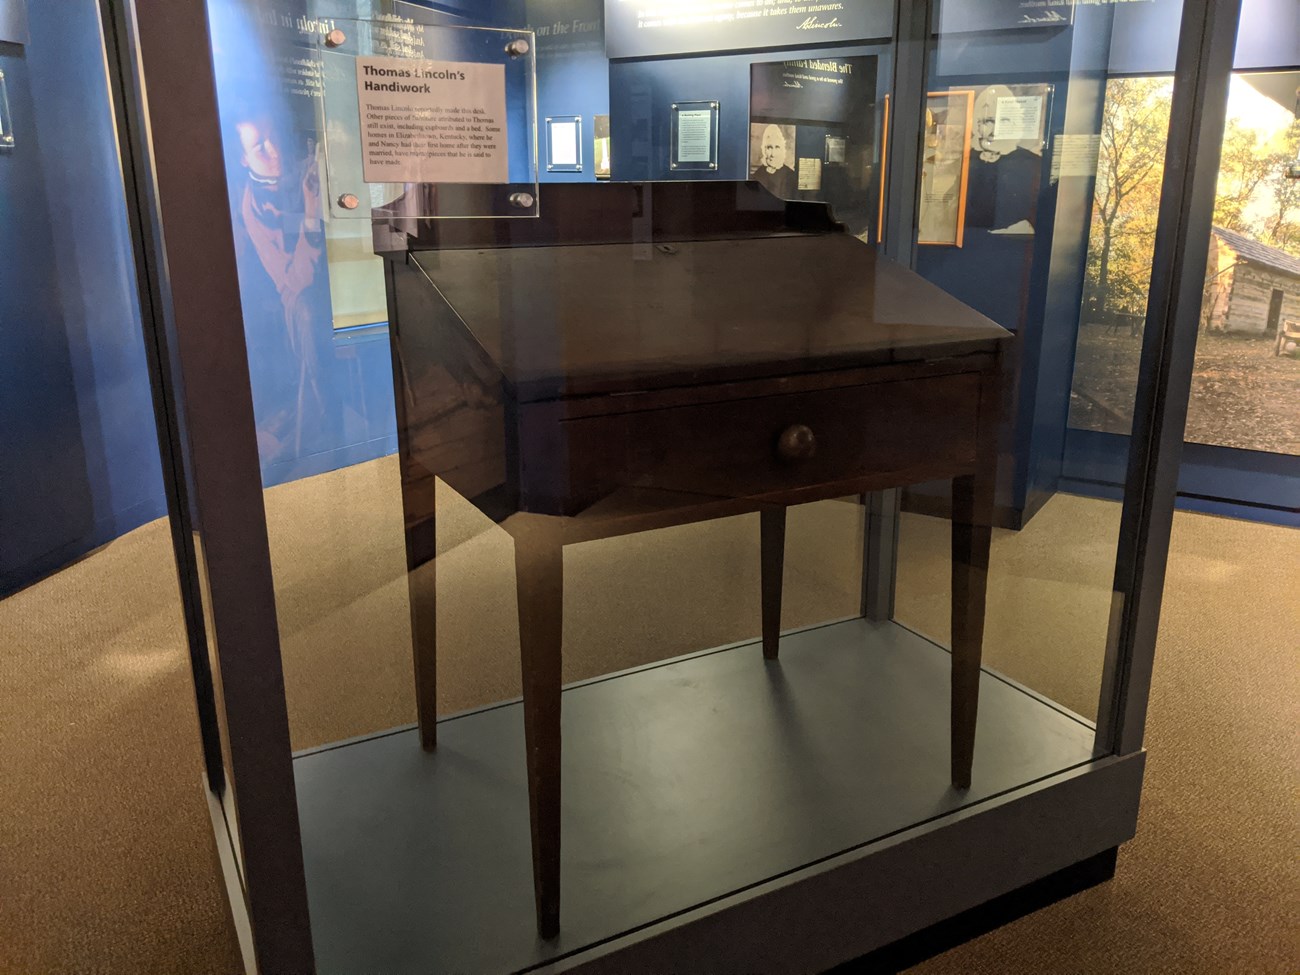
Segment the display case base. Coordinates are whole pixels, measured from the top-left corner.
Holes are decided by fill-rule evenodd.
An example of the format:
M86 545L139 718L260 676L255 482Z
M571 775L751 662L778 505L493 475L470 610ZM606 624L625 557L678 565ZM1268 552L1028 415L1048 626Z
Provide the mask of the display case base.
M958 792L948 782L948 652L900 626L854 620L784 635L779 662L765 662L757 642L710 651L573 686L564 691L563 918L558 939L541 941L535 930L521 705L512 702L441 721L437 753L424 753L413 728L315 750L294 759L317 965L321 973L507 972L532 969L659 970L753 970L752 950L764 950L765 970L809 970L854 957L1118 844L1132 834L1142 762L1093 761L1093 729L1088 723L993 674L983 675L973 789ZM796 915L777 906L790 887L820 883L826 896L849 876L843 870L882 852L880 876L902 900L872 928L808 952L798 946L813 933ZM925 904L896 877L906 845L915 845L918 891L946 878ZM981 869L990 847L972 839L982 828L1009 859ZM748 910L761 935L738 944L733 930ZM1095 771L1100 814L1076 791ZM1018 841L1009 811L1018 809L1034 833ZM681 954L692 926L702 937L696 959ZM761 946L766 939L790 953L785 961ZM958 838L951 863L941 834ZM877 895L862 887L863 906ZM1051 851L1040 867L1034 851ZM1043 807L1044 790L1058 798Z
M830 971L826 975L896 975L1030 914L1110 880L1114 877L1119 847L1114 847L1016 890L843 964Z

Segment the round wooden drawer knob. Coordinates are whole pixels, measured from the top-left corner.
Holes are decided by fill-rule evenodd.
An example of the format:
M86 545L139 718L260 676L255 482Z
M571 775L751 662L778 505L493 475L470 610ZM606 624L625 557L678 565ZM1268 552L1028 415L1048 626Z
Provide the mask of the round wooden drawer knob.
M777 448L779 456L787 462L796 462L808 460L816 454L816 437L812 429L805 425L797 424L785 430L779 438Z

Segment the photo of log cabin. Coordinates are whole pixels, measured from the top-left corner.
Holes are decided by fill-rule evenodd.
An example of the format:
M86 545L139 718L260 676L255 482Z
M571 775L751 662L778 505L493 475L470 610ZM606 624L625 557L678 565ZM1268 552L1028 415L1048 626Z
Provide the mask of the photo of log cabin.
M1238 73L1232 77L1186 433L1187 442L1277 454L1300 456L1300 227L1300 72ZM1076 429L1127 435L1132 426L1165 150L1171 78L1116 78L1109 82L1102 128L1086 280L1071 396L1070 425Z

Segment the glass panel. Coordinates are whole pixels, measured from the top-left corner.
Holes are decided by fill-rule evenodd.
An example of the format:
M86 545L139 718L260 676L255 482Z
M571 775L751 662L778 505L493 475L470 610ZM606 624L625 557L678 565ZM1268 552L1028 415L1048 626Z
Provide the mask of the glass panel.
M929 74L894 92L895 48L857 17L769 17L770 43L738 49L705 20L604 20L605 4L568 0L539 5L446 3L422 14L424 52L471 25L537 43L537 89L506 86L506 112L549 120L533 220L510 220L507 209L435 209L420 188L359 199L355 212L326 208L321 232L295 183L271 217L284 249L368 212L367 308L383 288L382 324L337 334L338 308L359 289L311 249L288 289L262 211L235 210L276 583L302 827L320 967L348 969L350 958L400 958L408 969L522 970L1091 761L1114 576L1118 505L1063 492L1060 466L1112 38L1125 35L1121 6L1095 5L1054 23L1021 25L1017 5L988 3L932 38ZM336 166L337 138L359 140L363 119L345 120L370 56L393 57L364 36L362 3L318 21L324 128L296 140L305 165L325 138L330 199L366 173ZM886 209L909 214L918 211L916 269L888 261L878 249ZM886 181L891 115L925 152L916 169ZM223 92L248 74L243 49L218 54ZM898 566L888 559L893 497L906 488ZM294 30L262 30L263 51L295 50ZM271 75L264 102L293 102L293 79ZM261 192L232 160L236 200ZM694 39L674 52L660 47L682 31ZM864 610L896 600L896 617ZM618 890L600 880L617 863Z
M918 220L917 269L922 275L1015 334L1005 374L998 432L999 470L983 654L985 666L1074 716L1089 745L1101 695L1113 602L1124 471L1123 454L1114 456L1114 477L1104 490L1087 471L1086 449L1068 432L1069 418L1087 414L1121 418L1125 446L1132 419L1142 332L1119 313L1121 254L1125 276L1123 294L1138 314L1145 309L1169 115L1170 86L1124 76L1134 34L1178 33L1179 3L1139 11L1125 4L1042 6L1041 16L1021 4L944 2L936 13L938 28L930 51ZM953 638L952 608L943 582L953 567L946 543L955 502L947 485L932 482L904 492L895 612L899 622L948 646ZM1104 342L1125 349L1123 371L1110 356L1092 360L1097 279L1110 275L1114 324L1105 327ZM1141 219L1115 219L1112 204L1118 199L1131 209L1140 199ZM1095 248L1099 228L1115 242L1108 259ZM1071 388L1071 375L1087 373L1090 384Z
M6 893L0 900L0 969L7 971L175 970L238 969L239 954L220 921L195 939L192 914L173 933L160 924L160 888L178 903L211 904L217 918L206 805L200 786L204 764L155 423L118 144L97 2L70 0L62 3L0 3L0 764L4 770L0 816Z
M379 206L410 217L486 216L536 216L537 176L536 103L536 41L531 31L439 26L394 20L331 19L331 28L318 37L330 212L334 218L369 219L371 209Z

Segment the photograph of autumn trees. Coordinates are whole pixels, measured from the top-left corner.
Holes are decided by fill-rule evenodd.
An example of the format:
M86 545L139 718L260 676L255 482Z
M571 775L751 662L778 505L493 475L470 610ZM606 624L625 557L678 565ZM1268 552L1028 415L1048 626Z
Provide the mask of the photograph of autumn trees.
M1191 442L1284 454L1300 454L1300 214L1300 72L1234 75L1232 81L1186 439ZM1072 427L1127 435L1131 427L1169 120L1172 79L1161 77L1110 80L1103 120L1086 281L1071 402Z

